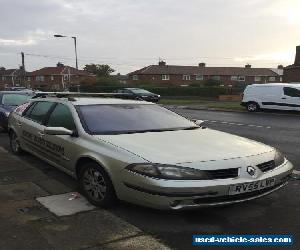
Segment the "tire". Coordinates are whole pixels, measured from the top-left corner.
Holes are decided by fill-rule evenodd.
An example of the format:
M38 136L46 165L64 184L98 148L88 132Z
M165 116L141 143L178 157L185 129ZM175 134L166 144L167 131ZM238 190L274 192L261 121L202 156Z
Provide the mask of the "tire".
M113 206L117 201L117 199L113 185L108 175L101 166L93 162L85 163L79 174L79 183L80 189L82 193L88 200L92 204L99 207L107 208Z
M260 108L260 106L255 102L249 102L249 104L248 102L246 106L247 110L247 111L252 112L257 112Z
M10 143L10 148L13 153L13 154L18 155L22 155L24 151L22 149L20 145L20 143L17 135L13 130L12 133L11 131L9 135Z

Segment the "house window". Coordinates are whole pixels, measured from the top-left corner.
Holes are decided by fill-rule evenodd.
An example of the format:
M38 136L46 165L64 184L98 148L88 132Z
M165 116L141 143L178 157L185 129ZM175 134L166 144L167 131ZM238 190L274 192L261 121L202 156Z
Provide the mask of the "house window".
M43 76L36 76L36 81L44 81L45 79L45 77Z
M283 81L283 77L281 75L280 80L281 83Z
M220 76L216 75L212 76L211 75L211 79L216 81L220 81Z
M63 79L66 80L68 80L68 75L63 75Z
M255 82L260 82L261 80L261 76L255 76L254 79Z
M170 80L170 79L169 75L162 75L162 80Z
M190 80L190 75L183 75L183 80Z
M52 74L51 76L51 81L55 80L54 79L54 76Z
M27 81L31 81L31 77L27 77Z
M239 76L238 79L238 81L245 81L245 76Z
M196 75L196 80L201 80L199 81L204 80L204 76L202 75Z
M134 80L138 80L138 75L133 75L132 78Z
M231 76L231 81L238 81L238 76Z
M275 82L276 81L276 77L269 77L269 81L271 82Z
M2 81L5 81L6 79L6 77L4 76L2 76Z

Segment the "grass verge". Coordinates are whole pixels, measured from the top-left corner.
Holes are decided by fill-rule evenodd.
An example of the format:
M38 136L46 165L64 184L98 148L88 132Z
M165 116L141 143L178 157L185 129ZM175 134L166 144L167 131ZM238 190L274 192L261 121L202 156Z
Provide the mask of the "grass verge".
M225 101L211 100L191 99L161 99L160 104L169 105L180 105L189 106L197 108L207 108L211 109L230 110L241 111L245 111L245 108L240 105L240 102L236 101Z

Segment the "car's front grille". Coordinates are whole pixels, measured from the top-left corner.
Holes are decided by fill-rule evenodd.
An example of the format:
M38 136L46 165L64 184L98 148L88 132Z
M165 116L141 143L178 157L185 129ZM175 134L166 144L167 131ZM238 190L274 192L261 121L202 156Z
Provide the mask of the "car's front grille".
M265 162L257 165L257 166L262 172L266 172L271 170L275 168L275 161L273 160L271 161Z
M205 170L205 172L207 175L209 179L222 179L233 178L238 177L239 171L239 169L237 168L229 168L231 169L227 169L211 170Z

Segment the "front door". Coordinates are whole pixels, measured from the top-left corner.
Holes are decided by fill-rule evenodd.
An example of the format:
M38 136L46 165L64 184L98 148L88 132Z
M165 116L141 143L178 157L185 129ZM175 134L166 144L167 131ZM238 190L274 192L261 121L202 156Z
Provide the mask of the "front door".
M77 151L76 153L77 147L74 147L79 139L75 136L65 135L49 135L45 134L44 137L45 140L48 144L48 151L55 155L55 162L68 170L73 171L74 163L76 159ZM58 103L53 110L45 123L45 126L50 127L62 127L72 131L76 134L76 128L74 120L71 112L69 107L63 104Z

